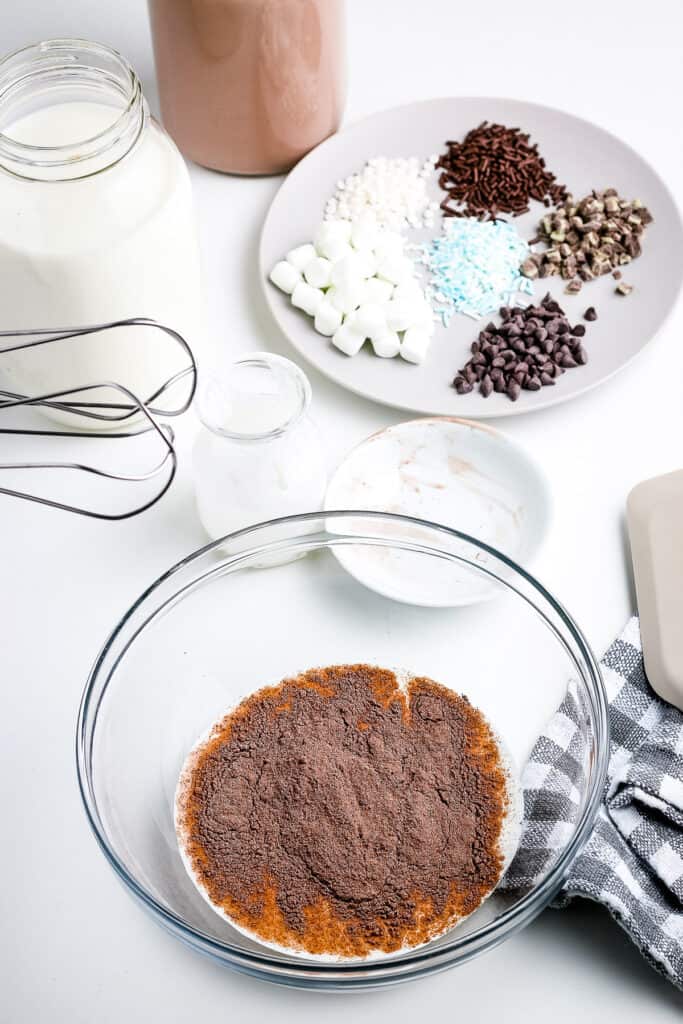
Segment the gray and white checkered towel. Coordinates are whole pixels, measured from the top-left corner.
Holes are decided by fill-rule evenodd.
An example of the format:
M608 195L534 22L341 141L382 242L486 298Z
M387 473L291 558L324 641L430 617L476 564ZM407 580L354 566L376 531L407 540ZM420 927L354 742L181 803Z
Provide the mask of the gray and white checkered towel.
M683 714L653 693L644 673L638 619L634 617L603 658L602 669L610 706L611 746L606 790L593 833L572 868L555 905L564 906L576 896L590 898L604 905L632 939L649 962L679 988L683 988ZM550 866L571 834L580 809L578 788L585 770L586 741L580 726L582 715L575 686L570 684L564 701L535 747L522 774L524 817L520 847L502 883L506 889L525 889Z

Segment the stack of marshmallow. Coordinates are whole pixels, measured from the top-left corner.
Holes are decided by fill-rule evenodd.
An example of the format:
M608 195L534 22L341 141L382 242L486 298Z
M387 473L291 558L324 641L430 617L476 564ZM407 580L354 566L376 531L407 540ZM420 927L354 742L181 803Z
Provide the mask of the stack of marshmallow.
M378 225L373 214L365 214L355 222L343 220L327 220L320 225L312 244L304 244L290 251L284 260L277 263L270 274L270 280L291 297L292 304L314 318L315 329L323 335L330 336L333 344L348 356L357 355L368 338L376 355L385 358L401 355L407 361L418 364L424 362L434 329L433 312L415 272L413 261L406 254L404 237Z

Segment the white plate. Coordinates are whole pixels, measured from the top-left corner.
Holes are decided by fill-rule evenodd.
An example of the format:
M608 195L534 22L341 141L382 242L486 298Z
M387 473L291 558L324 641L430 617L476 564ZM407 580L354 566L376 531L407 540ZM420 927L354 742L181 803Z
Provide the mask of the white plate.
M523 450L502 434L484 425L452 418L433 418L406 422L376 433L351 451L333 475L326 493L325 510L370 510L400 513L457 529L502 552L518 564L527 564L537 553L549 528L552 503L544 476ZM360 583L400 602L435 607L469 604L496 596L501 586L478 571L487 568L487 555L481 551L476 572L466 567L456 571L451 561L427 563L423 556L406 551L352 546L334 549L340 562ZM420 527L406 528L406 538L420 541Z
M627 364L659 330L675 303L683 275L683 227L674 200L657 173L630 147L599 127L558 110L515 100L476 98L449 98L417 103L383 112L351 125L316 148L293 169L276 196L264 224L260 246L260 274L267 301L279 326L297 351L317 369L347 389L377 402L418 413L485 418L531 411L564 401L601 383ZM498 393L484 399L476 393L458 397L451 385L454 376L468 358L470 345L486 322L455 315L447 329L438 328L425 365L413 366L400 359L378 359L366 347L351 359L314 331L309 317L292 307L288 298L266 280L269 272L291 247L311 239L338 179L360 169L374 155L426 157L443 151L445 139L460 138L485 119L528 130L550 169L577 197L612 185L625 197L643 199L656 220L645 229L642 255L624 270L624 279L635 286L629 298L616 295L611 274L585 285L578 297L563 295L564 282L554 278L534 284L537 300L549 289L559 300L572 321L578 321L589 304L596 307L600 318L587 326L588 365L565 373L556 386L522 394L516 404ZM529 214L513 220L523 238L531 238L544 207L535 203ZM417 241L431 236L427 231L410 233ZM433 198L444 198L434 178Z

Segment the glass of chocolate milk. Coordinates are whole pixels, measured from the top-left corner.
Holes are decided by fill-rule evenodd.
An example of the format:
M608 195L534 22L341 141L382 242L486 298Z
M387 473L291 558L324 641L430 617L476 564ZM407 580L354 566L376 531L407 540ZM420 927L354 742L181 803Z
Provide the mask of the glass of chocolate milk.
M185 155L200 164L217 170L242 174L274 174L290 169L302 156L339 127L346 94L345 0L149 0L149 4L162 115L165 127Z

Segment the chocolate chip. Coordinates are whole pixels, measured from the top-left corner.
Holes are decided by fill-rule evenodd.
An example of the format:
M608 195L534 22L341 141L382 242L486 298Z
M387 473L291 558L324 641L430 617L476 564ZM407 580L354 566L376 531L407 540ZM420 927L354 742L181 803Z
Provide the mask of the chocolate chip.
M583 315L585 320L591 322L597 320L597 313L594 307L590 306L586 310Z
M559 304L548 293L539 304L525 307L501 307L501 325L490 323L471 346L471 358L454 378L453 385L458 394L469 394L477 383L479 392L485 399L493 393L505 393L512 402L518 400L522 390L537 391L543 386L553 386L566 371L585 365L589 356L581 341L587 331L583 324L571 325ZM588 320L597 319L595 309L591 306L583 317ZM517 330L519 336L511 337L511 326Z
M568 282L565 288L566 294L576 294L582 289L582 283L611 272L617 281L621 275L618 267L641 254L641 238L646 226L652 222L652 216L640 200L627 201L620 198L613 188L600 192L594 191L577 201L570 195L554 210L542 217L535 237L530 244L545 243L546 249L531 252L520 268L523 275L533 279L559 275Z

